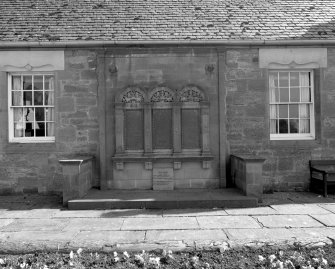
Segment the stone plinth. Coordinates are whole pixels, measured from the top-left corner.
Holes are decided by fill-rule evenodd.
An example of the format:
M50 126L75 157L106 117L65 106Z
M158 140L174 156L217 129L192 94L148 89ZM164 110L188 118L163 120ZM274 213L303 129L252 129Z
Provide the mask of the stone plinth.
M263 163L265 159L252 156L243 156L231 155L231 176L233 181L238 188L242 190L245 195L250 196L255 196L260 198L263 192L263 178L262 174L263 170Z
M63 179L63 204L65 205L71 199L80 198L87 194L88 190L92 188L92 180L93 156L78 156L76 157L63 159L59 160L62 167Z

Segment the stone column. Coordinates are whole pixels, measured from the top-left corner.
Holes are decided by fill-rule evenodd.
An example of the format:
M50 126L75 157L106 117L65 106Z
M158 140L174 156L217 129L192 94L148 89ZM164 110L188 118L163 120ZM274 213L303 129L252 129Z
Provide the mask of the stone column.
M176 153L181 153L181 103L179 102L175 102L173 105L173 152Z
M209 132L209 106L207 102L203 102L205 103L201 103L201 122L202 140L202 155L210 155L210 145L209 141L210 137Z
M124 152L124 118L123 103L115 103L115 129L116 149L116 154L123 154Z
M152 152L152 112L151 103L145 103L144 106L144 148L145 154L151 154Z

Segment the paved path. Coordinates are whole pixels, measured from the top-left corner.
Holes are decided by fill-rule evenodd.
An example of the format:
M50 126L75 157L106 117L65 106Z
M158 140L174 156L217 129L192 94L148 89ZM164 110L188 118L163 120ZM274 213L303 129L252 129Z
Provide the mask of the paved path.
M82 248L94 251L108 251L116 249L135 250L165 248L175 250L202 248L218 248L226 246L254 245L267 243L274 244L290 244L297 242L304 244L331 244L335 239L335 201L332 197L327 199L311 194L288 194L283 193L275 195L267 195L261 207L245 209L194 209L172 210L100 210L70 211L62 208L56 200L51 201L46 198L32 199L28 197L24 199L14 196L0 197L0 252L28 252L36 250L66 250Z

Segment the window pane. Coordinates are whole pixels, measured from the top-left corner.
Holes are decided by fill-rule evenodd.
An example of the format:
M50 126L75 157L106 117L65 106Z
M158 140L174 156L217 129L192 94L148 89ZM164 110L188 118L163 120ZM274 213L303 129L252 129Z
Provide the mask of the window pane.
M37 107L36 109L35 107L36 119L34 120L39 121L44 121L45 119L45 113L44 115L45 108L41 108Z
M200 131L201 133L200 124L200 113L199 109L183 109L181 114L182 118L182 148L187 149L196 149L200 148Z
M24 91L23 94L23 104L27 106L31 106L32 104L32 92Z
M280 102L289 102L289 88L280 88Z
M279 118L288 118L288 105L279 105Z
M12 76L12 90L17 91L21 90L21 76Z
M47 91L46 93L45 91L45 105L54 105L54 92Z
M310 121L308 120L301 120L300 123L300 133L310 133Z
M52 123L46 123L46 128L47 126L46 131L46 136L54 136L54 128L55 130L54 125L56 124Z
M35 118L34 115L34 108L26 108L25 111L25 117L26 121L33 122Z
M290 119L290 133L299 133L299 120L297 119Z
M290 72L290 87L299 86L299 72Z
M141 110L126 110L125 113L125 149L130 150L142 150L144 147L144 136L143 131L144 133L143 111Z
M300 88L294 87L295 88L291 88L290 91L290 102L300 102Z
M275 134L278 133L278 120L270 120L270 132L271 134Z
M44 137L45 135L45 123L43 122L37 122L35 126L36 128L36 136L40 137Z
M22 105L22 98L23 96L21 91L13 91L12 94L12 105L17 106Z
M23 137L24 133L23 122L15 122L14 125L14 137Z
M43 105L43 91L34 91L34 105Z
M152 122L153 138L153 149L172 149L172 113L171 109L154 109L153 112Z
M310 92L310 88L308 87L302 87L301 90L301 101L304 102L310 102L311 100Z
M23 121L23 108L14 108L14 120L15 122L19 121Z
M46 116L46 121L54 121L54 108L45 108Z
M287 72L279 72L279 87L286 87L290 86L288 85L289 77L289 73Z
M35 133L34 130L35 132L35 128L33 128L34 124L33 122L26 122L25 127L25 136L28 137L33 137Z
M47 90L54 90L54 80L52 76L45 76L45 84L44 89Z
M32 88L32 76L23 76L23 89L26 90L30 90L31 92Z
M289 108L289 117L292 118L299 118L299 105L290 105Z
M43 90L43 76L34 76L34 90Z
M299 106L300 108L300 118L310 118L310 111L309 106L311 106L307 104L303 104Z
M279 122L279 133L288 133L288 120L284 119L280 119Z

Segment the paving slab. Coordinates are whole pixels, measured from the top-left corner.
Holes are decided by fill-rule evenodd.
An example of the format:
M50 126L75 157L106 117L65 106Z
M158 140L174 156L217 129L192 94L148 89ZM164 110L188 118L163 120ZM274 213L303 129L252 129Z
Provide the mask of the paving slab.
M121 218L75 218L73 219L68 219L67 225L65 226L63 230L66 231L96 231L104 231L117 230L121 230L122 225L125 219Z
M261 228L261 227L257 222L256 220L249 216L199 216L201 217L197 217L199 224L202 229L208 229L229 228L233 227L242 229L251 228Z
M101 216L105 211L106 210L61 210L52 216L52 218L97 218Z
M98 231L81 231L71 240L70 245L75 248L97 248L102 247L108 245L113 245L123 243L136 243L144 241L145 235L145 231L102 231L104 232Z
M270 228L281 227L287 227L285 228L294 227L324 227L324 225L319 222L311 217L306 215L271 215L267 216L255 216L260 223L266 227Z
M163 229L176 230L191 229L195 229L200 228L195 217L175 217L153 218L145 218L136 218L136 220L129 218L125 218L122 228L122 230L159 230Z
M270 229L266 228L260 229L237 229L231 228L233 229L225 229L230 240L237 240L258 241L256 240L263 241L270 241L272 242L278 240L288 240L292 239L294 235L293 234L290 230L291 229L281 228L274 228Z
M333 213L335 213L335 203L332 203L328 204L318 204L319 206Z
M314 218L325 225L331 227L335 227L335 214L332 214L328 215L312 215L313 219Z
M321 227L319 228L291 228L290 230L293 234L296 239L300 241L301 240L303 240L307 238L317 238L321 240L323 240L330 237L333 238L335 238L335 228L327 227Z
M264 207L248 208L230 209L226 209L226 212L230 215L269 215L278 214L278 212L272 208L268 206Z
M101 216L101 218L111 218L118 217L129 218L133 218L144 217L142 218L149 217L147 218L156 217L162 217L163 215L163 210L159 209L116 209L114 210L106 210Z
M177 240L190 241L207 240L211 240L215 241L220 240L227 240L227 237L224 231L220 229L214 229L212 230L151 230L147 232L146 236L146 240L149 241L153 242L158 241L168 241Z
M321 207L316 204L287 204L285 205L271 205L272 208L276 210L279 214L300 214L304 215L317 214L328 214L332 213L328 211Z
M186 216L184 217L191 216L216 216L227 215L227 213L225 210L221 209L171 209L169 210L163 210L163 215L164 217L177 216Z
M64 220L46 219L16 219L8 225L2 228L1 227L1 231L18 231L16 232L23 231L61 231L66 225L68 221Z
M31 253L35 251L47 251L67 249L69 243L75 236L77 232L47 231L20 231L18 232L1 232L0 243L0 252L3 253L9 252L13 253Z
M1 229L2 228L14 222L14 219L0 219L0 231Z

